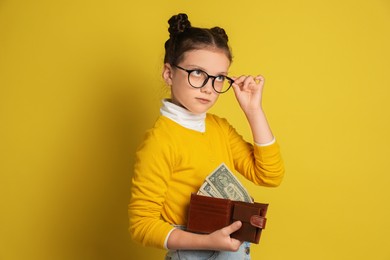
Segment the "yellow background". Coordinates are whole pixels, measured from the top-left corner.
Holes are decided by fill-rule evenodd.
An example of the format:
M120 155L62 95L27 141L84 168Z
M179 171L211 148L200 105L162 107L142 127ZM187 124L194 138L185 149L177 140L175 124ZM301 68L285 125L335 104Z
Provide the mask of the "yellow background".
M140 246L129 241L127 230L127 206L134 151L144 132L156 119L161 98L167 95L161 76L164 43L168 36L167 21L172 14L187 12L193 25L208 27L218 25L227 29L234 56L231 75L262 73L265 77L264 106L275 135L281 145L286 167L286 178L279 188L267 189L244 182L257 201L270 203L267 228L263 233L260 244L252 247L253 259L277 260L294 259L354 259L390 260L390 173L389 169L390 125L390 4L389 0L271 1L212 1L200 0L144 1L13 1L1 0L0 5L0 241L0 259L73 259L161 259L165 251ZM226 118L247 138L251 137L246 121L231 92L222 96L213 111Z

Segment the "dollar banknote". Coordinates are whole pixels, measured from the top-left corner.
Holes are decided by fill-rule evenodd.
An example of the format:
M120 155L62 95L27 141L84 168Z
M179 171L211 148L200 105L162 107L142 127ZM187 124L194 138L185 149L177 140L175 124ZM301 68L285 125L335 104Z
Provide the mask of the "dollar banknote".
M212 197L220 198L224 198L211 184L206 181L205 180L203 184L200 188L198 192L198 195L202 195Z
M248 192L238 179L234 175L228 167L223 163L215 169L209 176L207 176L203 184L200 188L198 194L214 197L225 198L237 201L253 202Z

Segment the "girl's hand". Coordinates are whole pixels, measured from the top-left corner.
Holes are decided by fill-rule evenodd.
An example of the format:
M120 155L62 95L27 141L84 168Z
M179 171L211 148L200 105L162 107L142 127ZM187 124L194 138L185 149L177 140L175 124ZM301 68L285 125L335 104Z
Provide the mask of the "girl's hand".
M221 251L237 251L241 245L243 243L242 242L236 239L230 237L230 233L231 234L239 229L242 225L241 221L236 221L230 225L214 232L208 235L208 239L209 243L211 249Z
M237 251L242 243L242 242L236 239L231 238L230 235L231 234L239 229L242 225L241 221L236 221L230 225L207 235L205 234L198 234L178 229L174 229L168 239L167 246L170 250L178 250L182 249L187 250L206 250L229 251Z
M245 76L243 75L239 77L233 77L234 82L233 84L233 88L236 98L244 112L247 113L253 111L257 111L262 109L261 103L262 99L262 93L264 82L264 78L260 75L255 77L251 76Z

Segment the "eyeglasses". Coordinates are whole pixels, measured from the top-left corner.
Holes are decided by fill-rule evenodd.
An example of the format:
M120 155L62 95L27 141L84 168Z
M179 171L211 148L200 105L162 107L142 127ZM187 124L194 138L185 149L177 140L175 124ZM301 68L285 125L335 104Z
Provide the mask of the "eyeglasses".
M227 92L230 88L234 82L234 80L226 76L222 75L214 76L210 75L204 71L199 69L188 70L176 65L172 65L175 67L182 70L187 72L188 74L188 81L191 86L195 88L201 88L205 86L210 78L212 79L212 86L215 92L219 93L219 94Z

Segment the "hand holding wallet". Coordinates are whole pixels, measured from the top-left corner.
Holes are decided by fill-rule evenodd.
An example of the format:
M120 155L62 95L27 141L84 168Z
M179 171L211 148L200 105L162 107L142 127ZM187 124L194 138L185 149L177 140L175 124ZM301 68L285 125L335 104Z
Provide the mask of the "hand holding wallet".
M260 239L261 231L265 228L266 220L265 216L268 208L268 204L256 203L250 203L219 198L209 197L195 194L191 194L191 197L188 216L187 230L191 232L202 233L208 234L225 227L238 220L242 221L242 227L231 235L231 237L239 240L258 244Z

